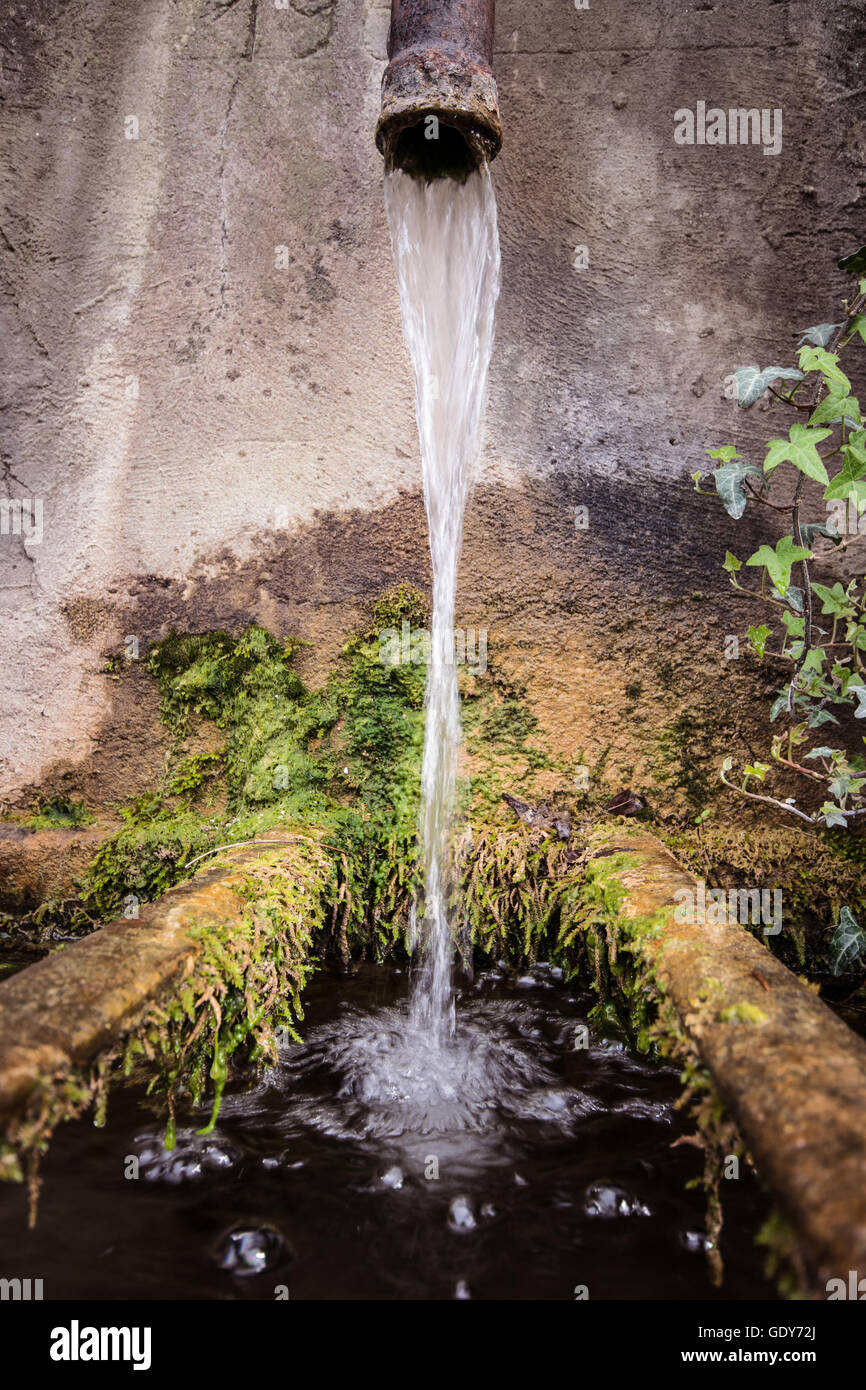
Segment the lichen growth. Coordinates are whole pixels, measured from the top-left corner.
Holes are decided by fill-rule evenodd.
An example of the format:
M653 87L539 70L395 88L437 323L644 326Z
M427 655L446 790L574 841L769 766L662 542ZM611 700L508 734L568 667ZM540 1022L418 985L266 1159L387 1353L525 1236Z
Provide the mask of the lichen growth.
M742 1001L729 1006L719 1012L719 1021L723 1023L729 1023L759 1026L767 1022L767 1014L758 1007L746 1001Z

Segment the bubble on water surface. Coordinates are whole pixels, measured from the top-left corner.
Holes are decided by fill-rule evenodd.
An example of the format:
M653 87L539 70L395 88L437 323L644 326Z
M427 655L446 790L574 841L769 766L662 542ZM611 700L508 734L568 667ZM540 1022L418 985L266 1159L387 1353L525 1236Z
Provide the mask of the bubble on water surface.
M615 1185L599 1182L590 1186L585 1194L584 1209L586 1215L606 1219L635 1216L647 1216L651 1214L650 1209L638 1199L624 1189Z
M252 1228L232 1229L222 1234L212 1247L212 1255L219 1268L238 1277L251 1277L284 1262L289 1252L282 1234L273 1226L265 1224Z
M712 1249L713 1243L704 1232L689 1230L684 1230L679 1233L679 1242L683 1248L691 1253L702 1254Z
M449 1207L448 1224L451 1230L462 1232L474 1230L477 1224L471 1201L468 1197L461 1195L452 1200Z
M163 1132L142 1134L135 1139L141 1175L146 1181L160 1181L174 1185L197 1180L207 1174L231 1170L243 1161L243 1153L239 1148L222 1139L198 1136L194 1129L178 1129L174 1149L165 1149Z

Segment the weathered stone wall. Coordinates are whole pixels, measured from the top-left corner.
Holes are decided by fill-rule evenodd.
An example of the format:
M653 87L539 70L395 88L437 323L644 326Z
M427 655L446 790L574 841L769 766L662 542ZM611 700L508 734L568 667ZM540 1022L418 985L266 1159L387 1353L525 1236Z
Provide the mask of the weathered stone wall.
M383 211L381 162L373 144L388 6L367 0L117 0L36 0L9 8L0 21L4 105L0 260L5 368L1 422L5 495L43 500L42 543L0 536L2 796L61 778L92 796L129 789L159 763L153 695L101 674L104 651L134 634L142 646L171 627L236 629L252 620L309 638L305 674L321 675L365 599L398 578L426 582L428 570L412 397ZM607 777L651 784L672 744L751 737L748 694L764 687L748 663L723 661L724 636L754 618L730 599L719 560L755 539L690 490L706 445L771 436L782 409L740 411L723 397L723 377L740 362L791 361L794 329L834 317L846 284L834 261L863 240L863 108L860 76L866 5L835 0L684 3L680 0L595 0L582 12L569 0L499 0L496 65L506 137L495 171L504 254L485 460L467 521L458 622L488 628L491 659L526 686L553 749L592 762L608 747ZM758 147L683 147L673 143L674 111L697 103L783 109L783 152L770 158ZM589 530L575 531L574 506L589 506ZM588 248L588 268L574 268L577 246Z

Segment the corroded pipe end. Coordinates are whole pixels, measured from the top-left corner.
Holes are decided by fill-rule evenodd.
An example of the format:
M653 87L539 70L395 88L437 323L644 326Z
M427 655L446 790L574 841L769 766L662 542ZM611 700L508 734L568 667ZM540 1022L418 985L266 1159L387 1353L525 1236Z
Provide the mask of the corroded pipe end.
M493 40L493 0L393 0L388 65L383 78L381 110L375 140L389 167L399 167L414 176L424 178L452 177L463 180L482 162L494 159L503 141L496 86L491 67Z

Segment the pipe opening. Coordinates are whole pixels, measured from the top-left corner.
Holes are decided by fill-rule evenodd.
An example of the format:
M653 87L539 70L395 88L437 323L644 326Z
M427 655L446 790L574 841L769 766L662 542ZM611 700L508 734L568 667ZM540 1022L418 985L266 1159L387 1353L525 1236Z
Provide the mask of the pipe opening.
M414 123L404 126L395 132L387 143L386 158L389 166L399 168L413 177L428 182L447 177L462 182L487 158L482 142L476 135L449 124L439 115L430 112Z

